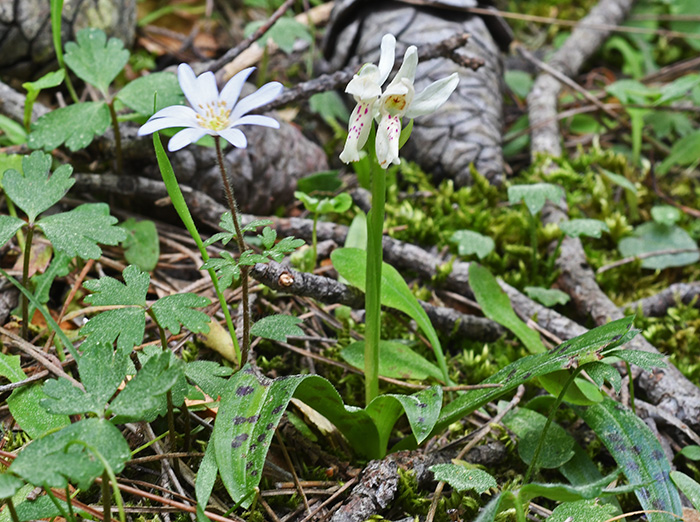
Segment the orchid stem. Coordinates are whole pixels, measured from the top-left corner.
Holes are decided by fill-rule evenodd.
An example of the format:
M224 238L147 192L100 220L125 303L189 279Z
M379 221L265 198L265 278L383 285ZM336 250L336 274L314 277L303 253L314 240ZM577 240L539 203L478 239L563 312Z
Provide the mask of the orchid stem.
M236 235L236 239L240 256L247 250L240 224L240 220L237 202L236 202L233 189L228 179L226 172L221 145L221 140L219 136L214 136L218 161L226 198L231 213ZM240 266L243 315L243 345L241 354L240 367L244 365L247 359L250 347L250 330L251 326L248 291L248 279L249 266Z
M366 404L370 403L379 393L378 378L379 354L379 346L381 330L381 300L382 242L385 208L386 186L386 173L378 164L374 155L370 153L372 185L372 205L367 222L367 249L365 306L366 314L365 345L365 356L364 360Z

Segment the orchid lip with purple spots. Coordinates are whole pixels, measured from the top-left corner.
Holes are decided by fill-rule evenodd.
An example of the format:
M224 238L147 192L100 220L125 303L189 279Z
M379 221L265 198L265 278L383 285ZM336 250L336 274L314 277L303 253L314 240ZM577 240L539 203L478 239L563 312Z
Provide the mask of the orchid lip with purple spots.
M190 66L182 63L178 68L178 80L181 88L191 107L180 105L166 107L155 113L138 131L139 136L174 127L185 127L171 138L168 145L168 151L175 152L207 135L220 136L237 148L246 148L247 140L243 132L237 127L241 125L258 125L273 128L279 128L279 122L268 116L247 114L251 111L272 101L281 93L283 86L278 82L267 83L253 93L239 100L240 94L247 79L255 68L247 68L234 75L219 93L213 72L206 72L196 77Z

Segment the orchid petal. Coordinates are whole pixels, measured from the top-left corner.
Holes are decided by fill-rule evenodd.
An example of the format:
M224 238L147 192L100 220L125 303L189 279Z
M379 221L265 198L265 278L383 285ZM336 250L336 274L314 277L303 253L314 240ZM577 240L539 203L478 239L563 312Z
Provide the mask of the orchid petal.
M406 50L402 64L399 70L389 86L390 89L393 85L401 83L404 78L412 84L414 83L416 70L418 62L417 48L415 46L411 46Z
M451 75L434 82L420 93L416 95L406 114L407 117L412 118L434 112L436 110L446 102L448 98L456 88L459 82L459 76L456 72Z
M381 43L381 52L378 67L378 83L380 86L384 84L392 69L395 61L395 56L396 38L391 34L387 34L383 36Z
M373 115L371 109L372 103L358 103L351 116L349 124L348 137L346 141L344 149L340 155L340 159L345 163L360 161L359 152L364 146L368 138L371 127L372 119Z
M183 93L194 110L201 114L203 113L203 109L209 102L217 99L218 95L213 100L207 99L206 95L201 89L197 78L189 65L183 63L178 68L178 80Z
M246 115L236 120L232 125L232 127L240 125L256 125L273 128L279 129L280 125L278 121L271 117L260 115Z
M218 135L222 137L230 143L235 147L240 148L247 148L247 140L243 132L238 129L233 128L229 128L218 132Z
M345 92L354 96L356 102L366 101L378 98L381 94L381 83L378 82L379 71L376 65L370 64L366 64L358 74L354 75L346 87Z
M400 164L399 153L399 142L401 130L401 118L398 116L393 116L387 113L382 116L382 118L377 126L376 141L375 146L377 159L381 167L386 169L390 164Z
M168 144L168 150L172 152L178 151L186 146L199 140L207 133L204 129L198 128L186 128L176 133L170 140Z
M242 99L235 107L231 113L230 118L231 122L236 120L250 111L269 103L279 96L283 89L283 85L278 82L271 82L264 85L258 90Z
M255 67L251 67L243 70L234 75L225 85L218 97L219 101L226 102L227 106L233 108L237 102L244 84L250 75L255 69Z
M138 135L142 136L168 128L177 127L197 128L201 128L195 120L187 121L181 118L174 118L169 117L165 118L158 118L147 121L138 131Z

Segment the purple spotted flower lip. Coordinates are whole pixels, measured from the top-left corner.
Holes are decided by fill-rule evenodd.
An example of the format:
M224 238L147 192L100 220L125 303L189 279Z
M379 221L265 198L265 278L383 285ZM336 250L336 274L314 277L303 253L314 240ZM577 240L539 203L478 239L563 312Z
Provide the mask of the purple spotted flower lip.
M349 135L339 159L346 163L360 160L359 152L366 143L373 118L378 122L375 148L378 161L381 167L386 168L392 164L399 164L399 141L403 117L413 118L433 112L445 103L456 87L459 81L458 73L454 73L431 84L419 94L415 95L414 82L418 59L416 46L410 46L406 51L403 62L395 77L383 93L381 87L386 80L393 66L396 40L393 35L387 34L382 39L379 65L367 64L355 75L346 88L346 92L353 94L357 103L349 121Z
M283 86L277 82L267 83L255 92L240 100L239 96L246 80L255 68L251 67L241 71L231 78L219 93L213 72L206 72L197 77L189 65L181 64L178 68L178 78L180 86L191 107L180 105L165 107L153 115L137 132L140 137L166 128L185 127L172 137L168 145L169 151L177 151L207 135L220 136L236 147L244 148L248 145L245 135L237 127L243 125L257 125L279 129L279 123L271 117L259 115L248 115L247 113L272 101L281 93Z

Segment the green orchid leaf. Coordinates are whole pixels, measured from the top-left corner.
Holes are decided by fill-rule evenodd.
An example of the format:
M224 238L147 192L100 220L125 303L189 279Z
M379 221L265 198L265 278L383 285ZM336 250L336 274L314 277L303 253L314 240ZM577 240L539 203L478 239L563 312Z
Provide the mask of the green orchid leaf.
M691 445L683 447L679 454L690 460L696 461L700 461L700 446L696 445Z
M622 383L620 374L616 368L604 362L595 362L589 364L586 369L587 373L600 389L603 386L605 381L609 382L615 391L615 393L620 393Z
M110 84L122 70L129 60L130 52L125 49L122 41L114 37L108 40L104 31L94 28L86 28L79 31L76 36L77 42L69 42L65 44L66 53L64 58L65 62L80 79L98 88L107 97Z
M467 391L446 405L443 409L434 431L436 433L494 399L515 389L531 379L557 371L599 361L616 348L629 341L638 332L632 329L633 316L628 316L591 330L582 335L567 341L547 352L524 357L507 366L482 382L486 384L500 384L502 387Z
M213 399L223 395L226 389L227 377L231 376L234 371L230 368L219 364L213 361L198 360L187 364L184 369L186 377L202 390L206 394Z
M3 187L8 197L27 214L30 223L34 223L38 215L45 211L62 199L75 182L71 177L73 170L72 166L65 164L56 169L54 173L50 175L52 159L50 155L36 151L22 159L22 172L12 169L5 171L3 178Z
M105 102L84 102L57 109L42 116L33 123L28 142L29 148L50 151L62 145L74 152L86 147L93 141L94 137L104 134L110 123L110 115L108 107Z
M287 342L287 336L303 336L304 332L298 325L303 323L302 319L288 315L277 314L265 317L255 322L251 330L251 335L283 342Z
M483 259L494 250L495 244L492 238L470 230L456 230L450 238L450 242L457 245L459 256L477 255L479 259Z
M570 299L569 295L557 289L550 289L539 287L528 286L524 288L525 292L530 298L535 300L547 307L552 307L558 304L561 305L565 305Z
M473 490L480 494L484 493L490 489L498 486L494 477L482 470L467 467L462 465L454 464L437 464L430 467L430 469L434 474L436 480L446 482L454 489L461 492Z
M237 260L227 251L220 252L221 258L211 258L202 265L201 269L214 270L217 278L221 286L224 288L230 287L234 280L238 280L240 277L240 269Z
M208 333L209 327L210 317L203 312L195 309L207 306L212 302L207 298L191 293L177 294L163 297L154 303L151 308L156 318L157 323L163 328L176 335L180 333L180 324L194 333Z
M541 353L546 351L537 333L526 325L514 312L509 298L501 288L495 278L487 269L476 263L472 262L469 267L469 283L480 306L485 316L495 321L511 331L526 347L530 353Z
M531 215L535 215L543 209L547 199L556 205L564 195L563 190L558 186L547 183L536 183L527 185L515 185L508 187L508 195L509 203L514 204L523 201L528 209Z
M311 194L314 192L334 192L338 190L342 187L342 181L339 177L339 170L318 172L304 177L297 181L297 188L301 193ZM327 97L329 94L338 99L337 93L322 93L317 95L312 96L310 100L311 110L316 113L327 112L327 107L314 107L314 100L319 100ZM349 115L343 101L339 107L339 112L331 115L342 121L347 121ZM325 113L324 117L329 115Z
M658 175L662 176L668 173L671 168L676 167L684 167L692 165L698 161L697 151L700 146L700 130L696 130L676 141L671 148L671 151L663 162L658 166L657 171Z
M399 272L389 264L382 263L381 301L382 305L397 309L405 313L415 320L430 342L434 351L439 366L442 372L442 380L447 383L449 379L449 374L440 342L436 332L427 315ZM333 251L331 257L334 267L342 277L346 279L349 283L365 292L366 264L366 252L357 248L341 248Z
M46 433L60 429L70 424L70 417L63 415L47 415L39 403L46 398L39 383L14 390L7 400L7 404L14 420L31 438L38 438ZM19 382L28 378L21 369L19 356L11 356L0 353L0 374L12 382Z
M620 241L618 246L621 254L626 257L631 257L665 250L686 249L697 249L698 245L685 230L677 226L671 226L655 222L649 222L636 227L633 236L624 238ZM646 269L661 270L670 267L692 265L700 260L700 254L692 251L687 253L667 254L644 258L641 262L641 266Z
M678 492L670 480L671 467L658 440L647 425L632 412L612 399L606 398L601 403L585 408L577 408L578 413L601 440L611 454L626 477L630 485L635 486L634 492L643 509L650 510L646 515L651 522L677 520L668 513L682 516L682 507ZM670 513L653 512L659 510Z
M406 344L396 341L380 340L379 347L379 375L397 379L425 380L430 377L438 381L442 381L442 373L437 366L412 350ZM349 364L360 369L364 369L364 341L357 341L344 348L341 352L341 357Z
M122 245L125 250L124 255L128 263L136 265L142 270L149 272L155 269L160 255L160 250L158 234L156 226L154 222L149 220L137 221L131 218L119 225L127 231L127 236Z
M319 198L314 197L304 192L300 191L295 191L294 196L301 201L304 206L306 210L312 213L316 213L320 201Z
M96 280L86 281L83 286L94 293L84 297L84 302L97 306L124 305L125 308L110 310L102 312L91 319L80 330L81 335L87 335L92 342L103 342L112 343L116 340L119 349L129 353L134 346L142 342L145 329L145 315L146 297L150 281L149 273L141 272L135 265L130 265L123 272L124 284L109 276Z
M115 245L126 238L126 230L116 226L117 219L109 214L109 206L104 203L92 203L80 205L71 211L44 217L37 222L55 249L73 257L77 256L83 259L100 259L102 251L98 244Z
M568 237L579 237L583 236L588 237L600 238L603 231L609 232L609 227L605 222L594 219L575 219L567 221L563 221L559 223L559 227Z
M25 223L21 219L10 216L2 215L0 217L0 247L9 241Z
M535 483L530 483L523 486L517 495L522 502L527 502L532 499L538 497L543 497L553 500L566 502L570 502L593 499L597 497L608 496L624 493L634 492L635 486L627 485L614 488L607 488L607 486L617 478L616 473L602 478L596 482L579 486L573 486L565 484Z
M579 405L591 405L602 401L603 395L597 386L578 376L574 381L566 390L563 400L569 403ZM558 396L564 388L569 380L570 374L566 369L561 371L553 372L539 378L540 383L545 390L554 396Z
M159 352L159 355L150 357L109 406L109 410L114 416L112 422L119 424L127 422L143 421L150 422L154 420L164 405L165 394L174 386L182 374L182 369L176 365L171 365L171 351Z
M31 484L64 489L70 481L76 483L80 489L86 490L94 479L102 474L104 470L102 463L91 451L97 451L107 462L115 473L120 472L131 457L129 446L119 430L109 422L102 419L92 418L82 420L35 440L20 452L8 470Z
M696 510L700 510L700 484L684 473L677 471L671 471L670 476L674 483L690 501Z
M118 351L115 355L111 344L89 341L80 346L84 351L78 360L78 368L85 391L79 389L66 379L50 380L45 382L43 390L47 398L41 401L41 406L52 414L72 415L76 414L91 413L102 416L109 401L125 378L128 367L128 356Z
M526 464L530 464L540 441L547 419L546 417L532 410L525 408L519 408L508 413L503 419L504 425L518 436L518 454ZM574 439L560 426L554 422L549 425L546 435L546 440L541 449L537 462L538 467L549 469L555 469L561 467L574 456Z
M617 357L629 363L638 366L647 372L651 372L656 368L666 368L667 364L664 360L666 356L664 354L637 350L616 350L608 354L608 356Z
M330 198L323 198L319 203L317 210L318 214L324 214L333 212L338 213L345 213L352 205L352 199L350 195L346 193L341 193L334 197Z
M169 106L185 104L185 99L175 74L168 72L156 72L138 78L128 83L116 96L119 101L134 111L144 116L150 116L156 111ZM154 98L156 103L154 112Z

